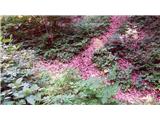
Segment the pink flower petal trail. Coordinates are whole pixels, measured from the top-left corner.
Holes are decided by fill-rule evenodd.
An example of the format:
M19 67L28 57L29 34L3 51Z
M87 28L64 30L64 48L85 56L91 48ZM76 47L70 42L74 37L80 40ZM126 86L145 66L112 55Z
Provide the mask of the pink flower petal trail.
M54 75L55 75L67 68L75 68L79 71L82 78L87 79L90 77L101 77L102 75L100 71L95 67L91 60L92 56L96 49L98 49L102 47L108 40L108 38L112 36L122 24L123 22L127 20L128 17L124 16L112 16L111 19L111 24L107 32L100 36L96 38L92 38L89 45L88 45L86 50L81 52L81 53L76 56L68 63L64 63L60 62L57 60L51 60L49 61L41 60L36 63L35 67L45 69L49 71ZM139 100L145 96L151 95L149 96L155 96L156 92L154 91L149 91L151 92L145 91L139 91L135 89L131 89L130 91L123 93L120 89L118 92L116 96L115 96L117 100L123 101L129 103L134 103L134 102ZM128 62L128 61L124 59L120 59L118 62L119 65L122 70L127 68L132 64ZM137 41L143 38L145 33L141 32L137 35L139 36L134 36L136 41ZM135 83L138 78L139 75L137 73L133 73L132 76L132 82ZM138 42L135 42L134 46L132 47L138 47L136 43ZM158 100L160 101L160 97ZM98 45L97 43L98 40Z
M118 16L113 16L111 19L111 23L110 27L107 32L103 35L102 35L97 38L92 38L91 41L86 50L81 53L73 58L69 63L62 63L57 60L50 61L46 61L42 60L37 63L36 64L37 67L45 68L53 73L57 73L61 71L66 68L70 67L75 68L79 70L81 75L84 79L89 79L87 78L95 76L97 77L101 75L100 71L94 66L91 59L93 54L97 48L98 47L96 43L96 39L100 39L101 40L103 45L107 42L107 38L108 38L114 33L115 33L120 26L127 18L128 17L122 16L124 17Z

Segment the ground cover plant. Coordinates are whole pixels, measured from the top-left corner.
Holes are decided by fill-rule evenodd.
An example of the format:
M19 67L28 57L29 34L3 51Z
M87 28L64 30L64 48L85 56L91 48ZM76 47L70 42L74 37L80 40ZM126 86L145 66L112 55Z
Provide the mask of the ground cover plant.
M122 85L124 90L128 90L128 88L132 88L135 87L139 89L140 90L156 91L157 92L156 97L160 98L159 97L160 93L159 88L160 80L159 82L160 75L160 71L159 67L160 63L160 48L159 44L160 40L159 33L159 23L160 17L158 16L151 16L145 17L133 16L126 21L114 35L110 38L110 42L106 43L106 45L101 49L94 53L93 60L100 69L109 73L110 75L110 69L111 71L116 64L117 68L114 73L117 73L115 78L113 79L115 80L119 80ZM141 38L137 38L141 35L138 36L142 30L146 32L145 36ZM119 65L116 63L122 64L121 66L117 66ZM134 77L134 81L132 80Z
M36 82L38 78L36 75L36 71L33 68L33 61L34 57L33 50L19 50L19 45L13 45L9 43L13 40L11 39L5 39L1 38L1 82L0 80L1 86L1 92L0 97L2 105L3 104L34 104L36 100L38 100L39 95L37 94L38 92L39 87L36 83Z
M46 104L44 105L59 104L63 105L70 104L91 105L96 104L103 105L126 104L160 104L160 28L160 16L4 16L1 20L1 27L2 35L0 39L1 59L1 89L0 98L1 104L22 104L33 105Z
M19 48L18 46L10 44L13 39L2 39L1 37L1 41L9 44L7 45L3 45L1 51L2 51L1 66L1 97L1 103L4 104L14 104L12 105L19 104L33 104L31 105L38 104L117 104L117 101L113 98L116 93L118 89L118 84L113 84L115 85L109 86L105 85L105 82L101 79L92 78L92 79L86 81L81 78L74 70L70 69L66 70L60 74L58 78L53 79L50 74L45 71L35 69L33 66L34 55L33 51L29 50L18 50Z
M71 59L74 55L78 53L83 49L84 49L90 40L91 37L97 36L106 31L107 26L109 26L109 17L107 16L86 16L82 17L74 16L73 17L67 16L48 16L44 17L38 16L27 16L20 18L16 16L11 16L13 17L7 17L3 19L2 20L2 30L5 37L6 38L10 37L10 35L12 35L14 39L15 42L22 42L24 46L29 47L36 47L36 51L41 55L44 55L44 57L53 59L58 58L61 62L66 62Z

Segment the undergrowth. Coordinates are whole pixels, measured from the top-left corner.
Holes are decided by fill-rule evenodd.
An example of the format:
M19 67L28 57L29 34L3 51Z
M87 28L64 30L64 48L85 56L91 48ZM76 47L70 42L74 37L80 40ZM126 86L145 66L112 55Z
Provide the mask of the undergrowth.
M86 47L92 37L97 36L107 31L107 27L109 26L110 21L110 17L108 16L72 16L73 17L65 16L24 16L20 17L16 16L5 16L2 20L2 29L3 35L6 39L7 38L11 35L13 36L14 40L15 43L19 42L23 43L23 48L34 47L38 54L43 55L44 55L45 58L50 59L58 59L63 62L67 62L75 55L79 53ZM79 18L81 19L77 22L73 22L73 19L75 19Z
M142 17L138 16L132 16L116 33L112 36L107 44L101 49L95 52L93 56L92 60L96 65L99 69L105 72L106 76L110 75L109 71L113 69L113 66L116 66L116 72L114 80L116 81L120 81L120 82L125 88L126 91L128 88L135 87L140 90L154 90L158 93L160 89L159 88L160 80L159 82L160 76L160 47L159 26L160 17L158 16L146 16ZM118 60L119 60L123 59L129 61L132 65L128 67L129 71L126 71L127 76L122 77L125 70L121 70L117 64L116 64ZM132 38L132 37L135 33L136 34L142 30L146 32L147 33L145 37L141 40L137 41ZM136 81L135 85L131 83L131 74L133 73L137 73L140 75L139 76ZM134 30L134 31L133 33L128 31ZM128 37L124 38L123 37L124 35ZM159 97L159 94L157 94L157 97ZM137 29L137 33L135 31ZM120 77L121 75L122 79Z
M54 77L48 72L34 67L34 62L36 62L34 50L19 50L20 46L16 44L12 45L12 39L6 39L2 38L0 43L1 47L1 76L0 82L1 86L0 98L1 104L6 105L33 105L48 104L46 105L53 104L82 104L88 105L95 104L118 104L118 101L114 97L118 89L118 84L116 83L110 86L105 84L103 79L95 78L91 78L88 80L83 80L75 69L69 69L65 70L61 73L59 73L58 77Z

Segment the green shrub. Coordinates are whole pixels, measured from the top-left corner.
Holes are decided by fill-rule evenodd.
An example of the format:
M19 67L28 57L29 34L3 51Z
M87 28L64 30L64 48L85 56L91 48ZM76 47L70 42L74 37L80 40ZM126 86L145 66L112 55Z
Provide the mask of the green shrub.
M1 81L0 79L1 89L0 98L1 104L36 104L40 99L40 94L38 94L39 88L39 87L36 83L37 79L36 72L33 68L34 52L31 50L19 50L19 45L12 45L11 43L12 39L3 39L1 38L0 46L1 52L1 66L0 64L1 72Z
M128 72L126 71L121 70L121 71L117 70L118 74L117 78L115 75L116 80L124 79L123 82L121 80L122 86L124 89L129 88L126 86L135 86L131 84L131 76L130 74L135 72L140 74L136 84L136 87L140 89L147 89L151 90L156 89L158 90L160 76L158 74L160 71L160 43L159 30L160 32L158 25L159 26L160 17L158 16L132 16L127 22L123 24L117 32L110 38L108 43L105 46L105 47L97 51L94 55L92 60L100 70L104 71L108 71L113 68L109 66L115 66L116 60L121 59L125 59L129 61L133 66L130 68ZM129 37L124 40L121 37L121 35L126 35L126 31L127 31L129 27L131 29L135 27L136 26L137 31L141 30L145 31L147 34L143 40L139 40L136 44L132 37ZM121 78L119 76L125 76ZM147 84L147 86L145 82L149 82Z
M53 79L49 73L43 70L34 69L33 65L34 59L35 61L34 51L30 50L20 50L18 45L12 45L12 39L7 39L1 38L1 55L2 53L1 60L1 81L0 79L1 87L0 100L2 105L23 105L30 104L34 105L39 104L118 104L116 100L113 97L116 93L118 89L118 84L110 85L112 86L105 85L103 80L96 78L92 78L88 80L82 80L78 73L75 69L71 70L70 69L65 71L61 74L59 74L57 79Z
M56 58L63 62L66 62L70 60L73 56L77 54L86 47L86 46L89 42L91 37L97 36L107 31L107 27L109 26L109 20L110 20L108 16L87 16L79 17L82 19L78 22L72 22L72 18L73 19L78 16L24 16L20 18L16 16L8 16L10 17L5 16L2 20L2 32L4 37L7 38L11 35L13 36L14 40L15 43L19 42L23 43L23 48L30 47L31 47L35 48L38 54L43 55L47 58L54 59Z
M141 75L141 77L137 84L138 87L141 86L141 88L150 89L158 88L156 87L160 84L159 83L160 76L156 74L160 72L160 32L159 26L160 18L159 16L133 16L128 20L127 24L132 24L136 25L138 30L140 30L145 31L147 35L141 40L138 43L138 47L135 49L125 51L128 53L124 56L135 66L133 69L133 71L138 71ZM146 80L150 83L146 86L147 85L144 85L143 81L147 81ZM126 42L125 46L129 45ZM127 28L126 25L125 27ZM132 27L131 25L130 27Z
M110 53L105 47L103 48L102 48L96 51L93 56L92 59L93 63L95 63L98 68L103 71L106 70L107 70L112 67L113 63L114 65L117 59L116 56L112 55L111 51Z
M44 50L40 52L47 58L55 59L56 58L63 62L66 62L73 58L73 56L77 54L85 48L89 42L91 37L97 36L107 31L107 27L109 26L109 18L108 16L104 17L100 16L94 16L90 17L86 16L79 21L81 22L75 23L70 23L70 25L66 27L67 31L61 31L57 34L59 34L59 37L55 39L51 46L51 49L47 50L45 52L45 48L39 48ZM48 45L47 48L48 49Z
M103 33L103 32L107 32L108 31L107 28L108 27L110 22L109 23L110 17L108 16L84 16L82 20L78 23L73 25L76 29L77 30L83 35L90 37L97 36Z
M63 73L61 77L53 81L49 81L51 82L46 86L48 87L43 88L43 92L45 97L43 98L43 102L46 104L84 104L88 105L93 104L97 105L98 104L118 104L117 102L113 97L116 93L118 89L118 85L117 83L113 85L109 86L104 84L104 81L101 79L95 78L91 78L87 80L83 80L72 70L67 70L67 71Z

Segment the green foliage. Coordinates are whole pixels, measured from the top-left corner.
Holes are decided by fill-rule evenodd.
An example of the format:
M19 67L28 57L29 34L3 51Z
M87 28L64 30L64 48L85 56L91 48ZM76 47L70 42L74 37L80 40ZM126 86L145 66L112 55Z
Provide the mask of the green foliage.
M0 96L1 104L10 105L23 105L30 104L28 105L43 104L118 104L116 100L113 97L118 89L117 84L110 86L105 85L103 80L101 79L92 78L88 80L82 80L78 73L74 70L67 70L61 74L58 75L59 78L53 79L50 74L44 71L36 70L33 67L34 55L33 51L29 50L19 50L19 47L10 43L1 43L1 50L2 54L1 59L1 81L0 79L1 87L1 91ZM15 49L10 50L11 46ZM2 41L7 41L3 39Z
M144 30L149 34L150 32L151 34L149 35L153 35L153 37L159 36L160 34L160 23L159 25L160 20L160 16L131 16L129 20L130 23L137 25L139 29Z
M73 36L73 37L62 39L56 41L52 44L52 48L48 50L44 51L43 50L45 58L49 58L54 59L56 58L63 62L66 62L70 60L70 58L71 60L73 56L77 54L82 50L83 50L85 46L86 46L89 41L89 39L88 38L84 39L80 37L77 37Z
M81 80L81 78L72 70L67 70L67 71L63 73L61 77L53 81L49 81L51 82L46 86L48 87L43 88L43 92L45 97L43 98L43 102L46 104L85 104L89 105L94 104L118 104L116 100L113 97L116 93L118 89L118 84L110 85L112 86L105 85L103 80L101 79L95 78L91 78L87 80Z
M86 35L89 37L97 36L103 33L104 32L108 31L107 30L106 28L109 26L109 22L108 21L110 20L109 16L84 16L84 18L78 23L74 25L78 31L80 31L81 34Z
M93 63L95 63L98 68L105 73L109 81L110 80L117 82L118 81L121 86L121 89L125 91L129 88L131 87L131 75L130 75L132 71L132 70L133 69L129 68L125 70L120 70L116 62L117 61L119 57L117 53L116 55L111 52L115 51L117 50L114 50L116 45L111 46L112 43L108 44L110 45L107 44L104 48L100 49L94 53L93 57L92 58Z
M121 34L124 34L130 26L128 26L130 25L126 23L128 22L124 22L120 27L117 32Z
M112 78L116 80L120 81L121 87L121 89L126 90L132 86L131 81L131 73L136 72L138 72L140 75L137 81L136 87L139 89L148 89L150 90L157 89L159 85L159 82L160 76L156 74L160 72L160 35L159 33L160 29L159 25L160 17L158 16L131 16L128 21L122 25L118 31L110 38L108 43L105 46L105 47L97 51L94 55L92 60L100 70L105 71L107 70L108 75L107 76L112 79ZM131 36L129 36L126 38L121 38L122 35L127 35L127 30L129 29L137 29L137 31L142 30L146 32L148 34L143 40L139 40L135 42ZM121 58L124 59L128 60L132 65L128 70L113 70L113 66L117 66L116 61ZM111 59L110 58L109 60L110 56L112 56ZM112 75L110 74L115 73ZM109 71L111 70L112 72Z
M134 66L133 71L137 71L141 73L141 77L137 84L138 88L140 85L142 89L151 89L151 90L155 88L159 85L159 82L160 76L156 76L158 75L156 74L160 72L160 31L159 27L160 17L158 16L133 16L128 20L127 24L132 24L136 25L138 29L145 31L148 35L142 40L141 39L138 43L139 48L138 46L136 49L127 50L126 52L128 53L125 55L125 59L126 58L131 61L131 62ZM123 47L124 45L126 49L129 43L123 43ZM143 81L146 81L146 79L149 82L146 86ZM134 27L132 26L130 25L130 27ZM127 28L126 25L125 27Z
M95 16L89 17L87 16L83 18L82 19L80 22L72 24L70 24L69 29L67 32L61 31L62 36L56 39L58 40L54 40L54 41L52 44L52 49L47 50L44 54L44 55L46 58L50 58L54 59L56 58L63 62L66 62L70 60L73 56L77 54L84 49L87 44L88 44L91 37L97 36L101 34L105 31L107 31L106 29L109 25L109 17Z
M39 87L36 83L37 77L35 76L35 72L36 72L33 68L33 61L34 57L33 52L32 50L25 50L19 51L19 45L13 45L9 42L13 40L9 40L1 39L1 66L0 64L1 72L1 81L0 79L1 87L1 91L0 96L2 105L3 104L34 104L39 100L39 96L40 97L38 93Z
M107 68L113 67L111 66L116 63L114 62L118 59L116 57L111 54L111 52L109 52L104 46L104 48L97 50L94 54L92 58L93 63L96 63L97 67L102 70L109 69Z
M29 16L23 16L20 18L17 16L12 16L6 17L5 15L2 20L2 29L3 35L6 39L7 38L11 35L13 35L14 41L14 43L21 42L23 46L23 48L26 47L31 47L35 48L38 54L43 55L47 58L54 59L56 58L63 62L68 62L73 56L77 54L86 47L86 46L89 42L91 37L97 36L104 32L106 32L109 25L109 20L110 20L108 16L85 16L81 17L77 16ZM74 22L72 21L76 18L80 18L79 22Z

